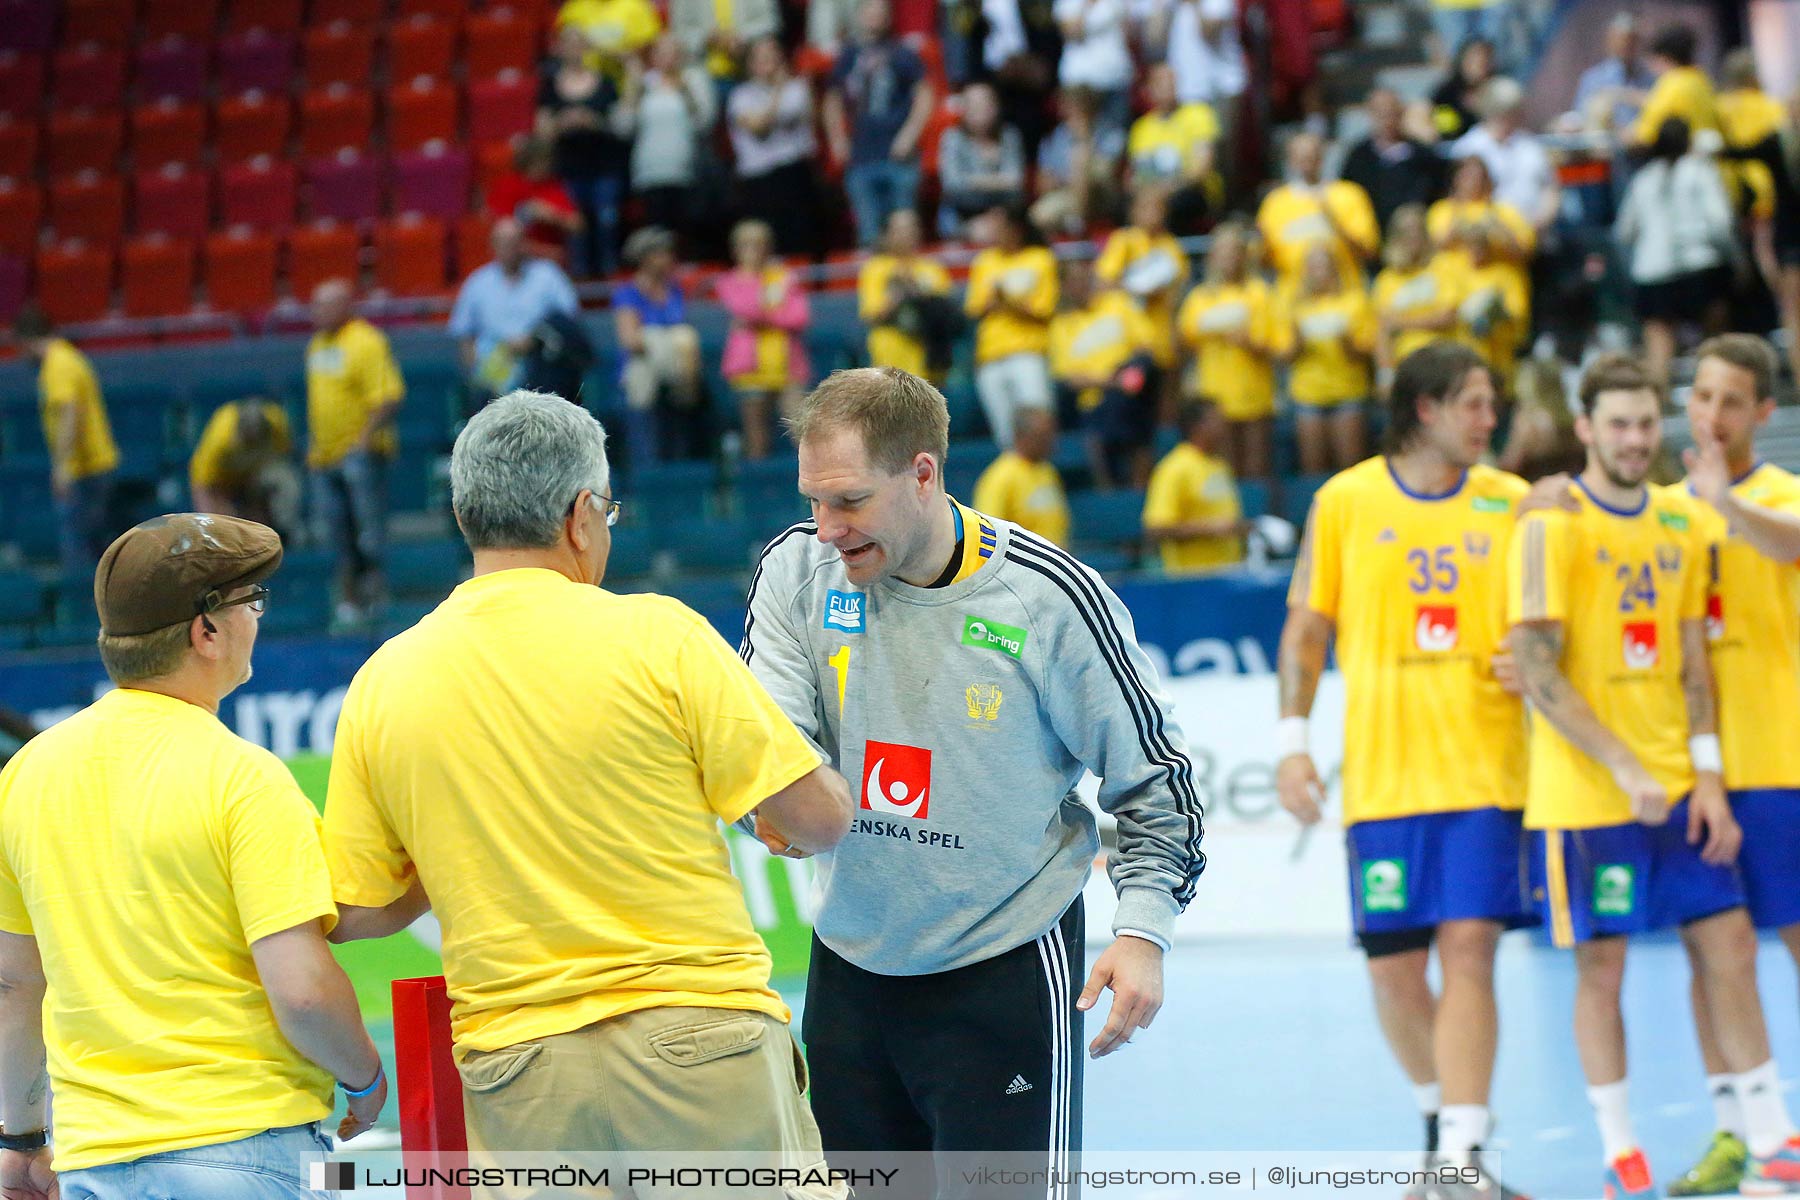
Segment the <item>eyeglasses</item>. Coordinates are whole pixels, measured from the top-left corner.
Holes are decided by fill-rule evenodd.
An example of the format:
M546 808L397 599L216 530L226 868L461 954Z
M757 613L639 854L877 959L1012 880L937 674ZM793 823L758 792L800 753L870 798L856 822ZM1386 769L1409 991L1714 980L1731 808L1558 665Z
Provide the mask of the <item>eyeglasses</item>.
M265 585L252 585L246 594L229 600L223 599L218 591L209 592L201 601L201 613L211 613L226 608L240 605L249 607L252 612L260 615L265 611L270 591Z
M610 528L616 526L622 507L621 502L596 492L589 492L590 499L598 510L602 512L606 526ZM571 501L569 508L569 515L573 515L578 501Z

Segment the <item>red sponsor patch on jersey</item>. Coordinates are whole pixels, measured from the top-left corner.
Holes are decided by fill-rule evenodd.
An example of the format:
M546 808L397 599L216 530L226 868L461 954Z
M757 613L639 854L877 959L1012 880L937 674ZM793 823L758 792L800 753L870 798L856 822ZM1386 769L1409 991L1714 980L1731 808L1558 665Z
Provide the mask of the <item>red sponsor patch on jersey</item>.
M928 817L931 780L931 750L911 746L870 740L866 742L860 808L884 815L909 817L922 820Z
M1416 647L1423 651L1447 651L1456 647L1458 640L1457 608L1452 605L1418 605L1416 614L1414 630Z
M1705 622L1705 628L1708 639L1712 641L1719 641L1725 634L1725 620L1723 610L1722 595L1715 593L1708 598Z
M1622 651L1626 667L1632 669L1650 669L1656 667L1659 661L1658 632L1655 622L1628 622L1623 627Z

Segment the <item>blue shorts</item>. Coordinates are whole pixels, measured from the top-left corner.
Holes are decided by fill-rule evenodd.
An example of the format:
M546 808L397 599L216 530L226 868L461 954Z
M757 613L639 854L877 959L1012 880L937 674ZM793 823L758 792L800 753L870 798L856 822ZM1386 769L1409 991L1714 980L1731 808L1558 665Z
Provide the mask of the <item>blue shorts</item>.
M1531 830L1531 896L1556 945L1565 948L1600 937L1635 934L1678 927L1745 904L1745 891L1736 865L1712 866L1701 861L1701 847L1686 842L1688 800L1673 805L1667 823L1658 827L1634 823L1571 831Z
M1430 932L1447 920L1490 919L1511 928L1533 922L1525 891L1524 843L1520 812L1483 808L1459 812L1436 813L1355 823L1346 830L1351 907L1358 939L1369 952L1427 946ZM1395 941L1395 935L1417 934L1416 939Z
M1778 929L1800 921L1800 789L1749 789L1730 792L1734 812L1745 833L1738 865L1751 919L1758 929Z

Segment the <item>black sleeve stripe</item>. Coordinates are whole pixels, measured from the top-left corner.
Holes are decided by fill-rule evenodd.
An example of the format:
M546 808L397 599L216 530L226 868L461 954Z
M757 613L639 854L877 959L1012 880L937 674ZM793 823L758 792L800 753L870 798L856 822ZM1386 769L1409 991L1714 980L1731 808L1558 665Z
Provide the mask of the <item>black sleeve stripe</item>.
M1088 628L1121 691L1138 732L1141 749L1150 763L1162 768L1178 810L1188 825L1185 847L1189 860L1183 883L1174 890L1174 897L1183 908L1192 900L1199 874L1205 869L1206 856L1202 849L1204 812L1193 786L1191 760L1175 749L1166 732L1163 715L1125 651L1123 635L1092 581L1086 577L1078 561L1049 543L1015 529L1006 558L1042 575L1066 595Z
M754 652L751 640L751 632L754 621L754 604L758 587L762 579L765 565L772 553L785 541L796 534L815 534L817 530L816 522L806 521L790 527L768 544L759 557L749 588L746 600L746 612L743 638L739 650L740 657L747 665L751 662Z

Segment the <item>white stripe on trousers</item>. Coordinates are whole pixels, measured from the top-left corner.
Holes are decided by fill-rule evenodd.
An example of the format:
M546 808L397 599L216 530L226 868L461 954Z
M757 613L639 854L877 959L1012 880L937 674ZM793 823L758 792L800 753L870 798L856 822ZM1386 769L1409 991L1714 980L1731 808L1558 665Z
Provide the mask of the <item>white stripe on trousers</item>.
M1059 922L1036 942L1045 972L1050 1001L1052 1055L1050 1085L1052 1089L1049 1140L1049 1179L1045 1200L1061 1200L1069 1194L1061 1178L1069 1170L1068 1157L1070 1137L1072 1080L1070 994L1070 982L1066 947Z

